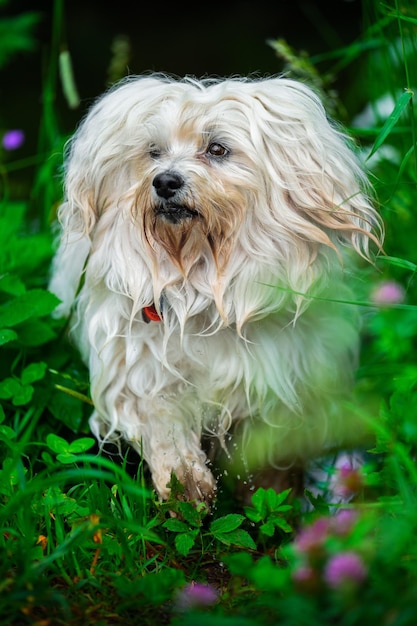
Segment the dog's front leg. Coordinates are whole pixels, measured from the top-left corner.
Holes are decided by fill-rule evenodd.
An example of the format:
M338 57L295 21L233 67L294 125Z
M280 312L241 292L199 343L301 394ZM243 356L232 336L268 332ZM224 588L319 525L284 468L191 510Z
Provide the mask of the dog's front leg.
M201 447L200 440L201 436L200 429L175 415L165 407L156 414L154 405L153 412L148 415L146 420L141 420L140 439L132 439L128 442L140 453L150 468L155 489L161 499L168 499L170 492L168 484L171 480L171 475L174 473L185 489L184 497L190 501L204 502L209 505L213 499L216 488L215 480L207 465L207 458ZM152 407L146 407L149 411Z

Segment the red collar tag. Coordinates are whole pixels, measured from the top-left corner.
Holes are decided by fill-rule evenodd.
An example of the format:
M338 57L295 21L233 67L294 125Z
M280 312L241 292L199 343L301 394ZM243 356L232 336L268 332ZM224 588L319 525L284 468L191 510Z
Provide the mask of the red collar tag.
M159 315L156 309L154 304L150 305L152 306L143 307L142 312L143 319L147 324L151 321L158 322L162 321L162 317Z

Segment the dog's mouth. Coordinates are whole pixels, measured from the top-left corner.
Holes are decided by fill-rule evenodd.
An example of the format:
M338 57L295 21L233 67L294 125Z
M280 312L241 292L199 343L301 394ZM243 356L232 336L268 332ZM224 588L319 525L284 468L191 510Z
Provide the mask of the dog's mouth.
M185 205L182 205L170 202L156 205L155 212L156 216L160 217L166 221L172 224L178 224L187 220L193 219L199 216L197 211Z

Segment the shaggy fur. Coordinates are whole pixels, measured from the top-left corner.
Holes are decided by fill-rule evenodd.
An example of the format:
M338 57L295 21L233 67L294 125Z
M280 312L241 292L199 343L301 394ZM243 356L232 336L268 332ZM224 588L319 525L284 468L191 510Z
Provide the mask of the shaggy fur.
M184 484L187 498L209 501L217 487L201 444L202 434L210 434L232 455L244 458L250 469L302 461L335 444L348 433L340 403L351 387L358 345L358 321L354 307L337 302L352 298L344 279L349 248L368 260L370 239L377 244L381 234L380 222L366 195L367 182L344 135L328 119L318 97L306 86L285 78L209 80L173 79L158 75L126 79L96 101L69 144L66 163L65 200L59 211L62 233L49 288L62 300L56 315L71 315L71 333L89 368L95 409L90 428L101 441L124 439L144 456L160 498L168 498L171 472ZM240 426L230 444L230 433Z

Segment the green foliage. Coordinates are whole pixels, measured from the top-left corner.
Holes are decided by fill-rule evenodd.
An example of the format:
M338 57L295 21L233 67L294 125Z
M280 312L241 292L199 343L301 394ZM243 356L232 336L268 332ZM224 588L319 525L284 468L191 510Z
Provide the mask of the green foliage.
M34 27L40 22L40 14L34 12L30 12L11 17L2 17L0 14L0 68L5 65L17 54L23 52L31 52L35 47L36 43L33 35ZM3 1L0 5L5 4L7 3Z
M363 268L364 341L357 381L358 398L365 398L355 409L369 424L374 436L362 474L362 492L343 512L355 514L347 528L323 496L306 492L306 512L289 492L261 488L253 493L250 505L244 506L221 494L210 512L204 505L184 501L183 487L172 476L172 499L158 503L143 465L119 454L110 460L104 455L95 455L87 423L91 410L87 372L64 338L65 325L49 316L58 302L45 288L53 247L47 218L61 198L58 183L59 152L65 141L53 107L62 2L55 2L53 52L45 88L45 108L41 122L40 153L28 161L40 164L30 199L14 198L6 174L22 166L7 155L4 196L0 202L0 529L0 624L148 624L236 626L308 626L370 624L414 625L417 608L417 549L415 540L417 525L417 365L417 334L415 189L417 182L415 87L417 80L416 10L412 2L393 0L381 3L364 1L364 32L358 41L313 57L297 53L283 39L271 44L292 74L313 83L323 93L328 108L349 124L358 141L358 152L369 168L387 230L386 255L377 258L375 273ZM40 17L31 13L0 21L0 67L17 54L28 53L35 45L33 29ZM328 571L333 558L347 554L361 560L365 578L336 586ZM352 95L350 109L341 105L336 86L339 75L348 76ZM370 103L373 116L366 127L355 125L356 103ZM375 294L386 284L395 285L401 297L394 302L378 301ZM389 94L393 102L387 116L380 113L377 101ZM216 600L198 596L198 586L217 589Z
M44 363L32 363L23 369L20 379L16 377L9 377L0 382L0 399L11 399L14 406L18 406L28 404L32 398L34 391L34 387L29 383L39 381L45 376L46 364Z
M262 522L259 528L260 532L268 537L272 537L278 528L286 533L291 533L293 529L285 519L282 513L287 513L292 510L292 506L288 504L283 504L290 494L291 489L287 489L279 494L272 488L266 490L260 487L252 497L253 507L245 507L245 513L249 520L257 523Z
M369 153L366 159L370 159L383 144L393 130L400 118L406 110L412 103L413 93L411 90L407 89L404 93L402 93L395 104L394 108L386 120L383 126L379 132Z
M187 556L192 549L201 551L205 551L207 547L218 543L228 546L233 546L255 550L256 545L249 532L241 527L246 520L244 515L234 513L218 517L210 522L208 526L205 522L210 516L206 505L202 504L196 505L194 503L181 500L183 489L173 474L171 481L171 496L168 502L160 506L161 512L168 511L175 516L163 522L163 527L175 535L175 545L177 552L183 556Z
M46 444L56 455L57 460L64 464L72 463L77 461L77 454L85 452L95 445L95 440L89 437L78 438L70 442L66 441L65 439L54 434L51 433L46 436Z

